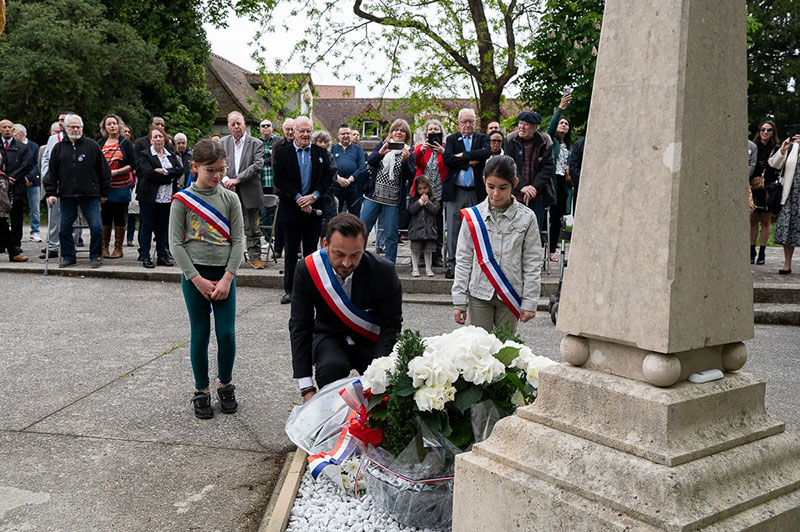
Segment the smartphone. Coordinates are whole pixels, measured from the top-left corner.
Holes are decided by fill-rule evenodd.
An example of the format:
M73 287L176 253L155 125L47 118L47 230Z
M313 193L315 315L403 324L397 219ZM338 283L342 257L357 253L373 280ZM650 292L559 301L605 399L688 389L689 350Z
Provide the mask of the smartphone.
M404 143L394 142L389 142L387 147L391 150L400 150L404 149L405 145Z
M442 144L443 136L441 132L439 133L434 133L428 134L427 138L427 142L432 145L436 144L440 145Z
M564 89L564 93L562 94L566 95L571 94L572 90L572 88L568 87Z

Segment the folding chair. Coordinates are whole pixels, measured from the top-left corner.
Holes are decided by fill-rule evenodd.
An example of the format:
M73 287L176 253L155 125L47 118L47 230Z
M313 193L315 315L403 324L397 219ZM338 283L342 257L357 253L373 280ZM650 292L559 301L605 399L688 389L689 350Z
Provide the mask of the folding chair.
M266 253L265 258L269 259L269 253L272 252L272 259L274 263L277 263L277 258L275 255L273 244L277 217L279 206L279 196L272 194L263 194L263 205L267 208L274 208L271 225L259 225L259 229L265 235L265 239L268 247Z
M545 208L545 218L542 230L540 233L544 253L543 262L543 269L546 273L550 274L549 246L549 238L550 216L550 208L549 206Z

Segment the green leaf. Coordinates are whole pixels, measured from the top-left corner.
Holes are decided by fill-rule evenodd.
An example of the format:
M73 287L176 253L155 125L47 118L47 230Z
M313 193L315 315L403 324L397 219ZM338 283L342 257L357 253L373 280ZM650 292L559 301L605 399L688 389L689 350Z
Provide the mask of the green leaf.
M506 373L504 378L510 381L521 393L525 393L525 384L515 372L510 371Z
M369 417L370 420L380 420L387 419L388 417L388 410L377 410L370 412Z
M420 412L419 415L425 425L430 429L435 432L442 432L442 417L439 412Z
M497 353L494 356L503 363L505 367L510 367L512 363L519 355L520 349L515 347L508 346L503 348Z
M465 449L475 441L470 418L463 418L462 419L454 420L451 425L452 431L448 438L452 443L461 449Z
M474 404L480 402L483 396L483 388L473 384L470 387L456 393L455 395L454 404L462 414Z
M394 393L402 397L406 397L410 396L414 394L416 390L413 385L413 380L409 377L405 375L399 377L394 385Z
M383 402L384 398L388 395L386 394L376 394L378 395L373 395L372 399L368 402L367 409L367 411L371 411L376 406Z

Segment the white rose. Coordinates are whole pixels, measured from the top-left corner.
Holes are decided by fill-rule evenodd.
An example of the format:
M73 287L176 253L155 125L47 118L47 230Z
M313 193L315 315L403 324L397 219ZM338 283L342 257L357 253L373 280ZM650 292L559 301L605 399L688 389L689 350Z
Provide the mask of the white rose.
M494 381L505 373L506 369L504 365L497 359L493 355L481 357L474 356L471 358L466 357L460 361L464 365L460 368L463 376L466 381L479 385L490 383Z
M423 385L432 386L442 386L442 385L455 382L458 378L459 374L458 370L449 357L441 353L427 353L422 356L412 359L409 363L409 369L408 374L412 379L412 384L416 389Z
M545 356L534 356L528 360L525 368L527 381L533 386L538 389L539 385L538 378L540 370L545 367L555 365L557 364Z
M446 384L442 386L424 386L420 388L415 392L414 396L417 406L420 411L444 410L446 402L454 400L456 389L450 384Z
M395 369L397 360L395 356L391 355L375 359L365 371L361 379L363 385L365 389L370 388L373 394L380 394L385 392L388 384L389 373Z

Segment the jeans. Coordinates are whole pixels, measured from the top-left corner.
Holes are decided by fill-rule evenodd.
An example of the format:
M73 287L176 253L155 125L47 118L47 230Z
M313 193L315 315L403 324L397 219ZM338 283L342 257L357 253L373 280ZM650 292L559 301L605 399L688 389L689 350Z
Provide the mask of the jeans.
M140 214L128 213L127 226L127 239L130 243L134 240L134 236L136 229L136 221Z
M60 240L59 242L60 222L60 201L58 201L48 209L48 232L47 247L48 251L58 251Z
M338 212L344 212L345 210L359 217L362 207L363 195L358 191L357 184L354 183L347 187L341 187L337 183L333 189L334 196L339 200Z
M90 243L90 259L100 258L102 245L102 228L100 212L100 199L95 197L81 197L77 198L60 198L60 227L59 236L61 247L61 259L67 261L76 260L75 245L72 226L78 214L79 206L89 226L91 238Z
M385 257L392 262L396 262L398 241L399 213L399 206L392 206L379 203L369 199L365 198L360 217L365 224L367 229L367 234L370 233L377 220L379 215L383 215L382 219L385 241Z
M444 210L446 214L447 236L447 251L446 268L451 271L455 269L457 243L462 221L460 213L461 209L471 207L477 204L477 197L474 189L468 190L463 188L455 187L453 199L445 202Z
M30 233L39 233L40 229L40 186L29 186L27 189L27 195L30 211Z
M147 259L151 258L150 252L153 235L155 235L157 258L167 258L166 247L168 231L170 207L170 203L150 203L140 202L140 228L139 233L140 257Z

